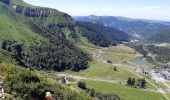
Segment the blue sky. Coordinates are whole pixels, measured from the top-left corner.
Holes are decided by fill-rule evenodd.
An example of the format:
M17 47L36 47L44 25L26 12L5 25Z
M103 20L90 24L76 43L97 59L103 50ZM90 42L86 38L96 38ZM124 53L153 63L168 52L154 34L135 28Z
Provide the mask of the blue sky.
M43 6L53 8L55 8L59 10L67 13L73 16L79 16L96 15L100 15L117 16L121 16L133 18L151 19L156 20L166 20L170 21L170 0L23 0L26 1L28 3L33 4L39 6Z

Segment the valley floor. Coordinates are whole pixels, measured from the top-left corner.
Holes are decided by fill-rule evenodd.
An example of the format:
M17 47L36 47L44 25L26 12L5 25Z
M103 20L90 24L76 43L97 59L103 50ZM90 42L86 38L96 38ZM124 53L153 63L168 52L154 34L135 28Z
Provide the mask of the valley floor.
M83 45L79 46L84 49L88 52L90 52L93 58L93 62L91 62L90 67L86 70L78 72L64 71L66 72L55 72L47 73L41 72L41 73L55 77L56 76L65 77L69 77L75 79L75 81L73 82L69 82L67 83L71 85L71 87L79 91L83 91L76 86L78 81L82 81L86 83L88 88L92 88L98 91L109 93L112 93L116 94L125 100L169 100L170 96L169 87L168 81L169 80L156 82L152 77L156 77L153 73L149 73L145 74L142 72L142 68L147 67L147 69L152 69L154 65L146 61L142 61L144 60L142 56L133 49L129 47L124 45L120 45L116 47L105 48L101 48L90 46L81 46ZM127 84L127 80L129 77L137 79L140 78L145 78L147 82L147 89L133 88L126 85ZM135 62L138 61L143 62L139 64ZM115 66L117 71L114 70Z

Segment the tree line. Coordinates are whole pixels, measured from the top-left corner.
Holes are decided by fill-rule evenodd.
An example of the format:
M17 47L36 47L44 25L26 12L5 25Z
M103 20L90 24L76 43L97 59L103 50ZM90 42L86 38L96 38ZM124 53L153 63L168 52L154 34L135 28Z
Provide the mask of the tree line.
M138 88L136 87L141 88L147 88L147 84L146 80L142 78L140 79L130 78L130 76L127 80L127 85L133 87Z

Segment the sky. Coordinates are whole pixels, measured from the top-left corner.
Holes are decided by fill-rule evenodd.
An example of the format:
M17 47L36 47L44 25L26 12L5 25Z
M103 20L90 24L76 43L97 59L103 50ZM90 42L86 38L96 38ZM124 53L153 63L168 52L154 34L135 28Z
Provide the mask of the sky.
M170 21L170 0L23 0L26 1L28 3L39 6L54 8L60 11L65 12L73 16L86 16L90 15L107 16L120 16L132 18L145 19L157 20Z

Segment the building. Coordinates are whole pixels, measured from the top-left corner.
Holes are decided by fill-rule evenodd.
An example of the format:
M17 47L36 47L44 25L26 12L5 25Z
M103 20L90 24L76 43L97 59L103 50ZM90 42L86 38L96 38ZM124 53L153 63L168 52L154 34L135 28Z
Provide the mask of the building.
M162 77L168 80L170 80L170 73L167 71L163 71L160 73L161 77Z

